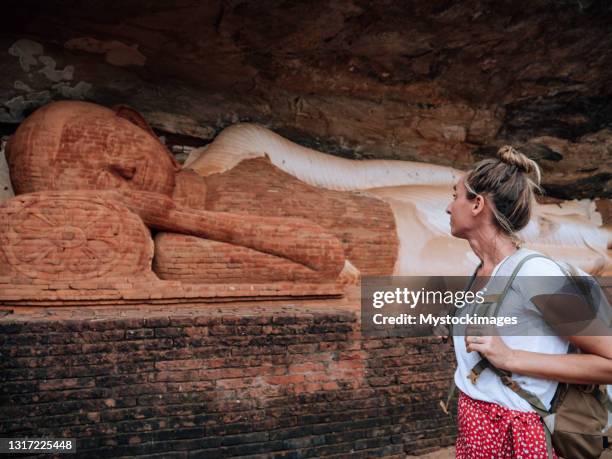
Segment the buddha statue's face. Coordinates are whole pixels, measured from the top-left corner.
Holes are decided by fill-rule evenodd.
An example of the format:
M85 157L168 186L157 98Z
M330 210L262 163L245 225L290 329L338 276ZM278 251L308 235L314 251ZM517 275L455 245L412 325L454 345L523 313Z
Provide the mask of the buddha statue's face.
M78 189L129 189L156 192L171 196L174 185L174 166L167 152L161 144L147 132L123 118L108 114L92 113L72 117L67 119L62 129L59 148L52 165L53 189L63 190Z

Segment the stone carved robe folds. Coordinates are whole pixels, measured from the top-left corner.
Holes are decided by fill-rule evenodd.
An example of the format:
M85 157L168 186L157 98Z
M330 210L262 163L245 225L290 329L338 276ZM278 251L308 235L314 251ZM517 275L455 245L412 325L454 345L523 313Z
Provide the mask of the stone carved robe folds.
M445 209L452 196L452 185L463 172L452 168L408 161L376 160L357 161L331 156L295 144L260 126L240 123L226 129L208 146L193 151L184 166L211 180L220 180L233 174L248 177L249 183L259 180L257 174L249 174L244 163L250 158L269 158L274 166L308 185L332 194L331 190L376 198L377 206L390 209L393 216L393 231L389 231L389 239L397 239L398 245L393 254L393 268L388 265L372 266L373 260L362 259L350 252L355 248L345 246L349 258L363 273L372 274L421 275L469 275L478 261L466 241L450 237L450 221ZM527 247L571 263L593 274L604 274L612 272L611 257L612 229L602 226L601 215L597 212L593 201L568 201L560 204L536 204L531 222L519 234ZM233 203L229 190L224 190L224 198L215 203L216 208L225 209L231 206L254 208L243 203ZM382 253L374 244L363 258L378 259ZM372 220L364 213L360 225ZM265 214L274 211L263 208L256 211ZM286 207L291 212L297 211Z

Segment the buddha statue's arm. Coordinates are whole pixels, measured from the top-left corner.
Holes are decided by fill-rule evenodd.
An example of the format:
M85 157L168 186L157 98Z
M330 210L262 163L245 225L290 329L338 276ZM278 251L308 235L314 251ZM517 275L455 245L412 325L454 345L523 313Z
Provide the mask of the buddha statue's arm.
M266 217L201 210L178 206L170 197L156 193L130 190L99 192L105 196L121 202L141 217L147 226L160 230L190 235L246 247L293 261L318 272L325 272L334 278L343 268L345 259L343 247L340 241L317 224L302 219L278 217Z

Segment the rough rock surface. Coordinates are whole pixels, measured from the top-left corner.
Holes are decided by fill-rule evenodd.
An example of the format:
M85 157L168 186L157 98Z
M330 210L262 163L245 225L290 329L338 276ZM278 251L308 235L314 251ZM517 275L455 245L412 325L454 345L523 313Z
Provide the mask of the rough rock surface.
M236 121L259 121L293 140L340 155L361 158L389 158L418 160L464 168L508 141L521 146L544 167L547 193L561 198L612 197L612 100L611 7L607 0L462 1L346 0L285 1L271 0L248 2L235 0L166 2L137 0L131 2L80 0L73 2L23 0L5 7L0 60L0 123L17 123L36 107L52 99L87 99L107 105L126 103L141 111L154 126L168 133L183 134L207 142L222 128Z
M4 142L0 141L0 203L9 198L14 196L12 185L10 179L10 174L4 151Z

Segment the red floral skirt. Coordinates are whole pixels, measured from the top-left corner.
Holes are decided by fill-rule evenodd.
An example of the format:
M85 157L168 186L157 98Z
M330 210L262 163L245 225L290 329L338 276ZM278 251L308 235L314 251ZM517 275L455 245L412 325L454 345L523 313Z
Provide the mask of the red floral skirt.
M508 409L496 404L472 399L460 391L458 403L458 435L456 443L456 458L461 459L483 458L532 459L541 458L548 459L545 431L540 416L534 412L525 412ZM555 453L552 457L557 458Z

